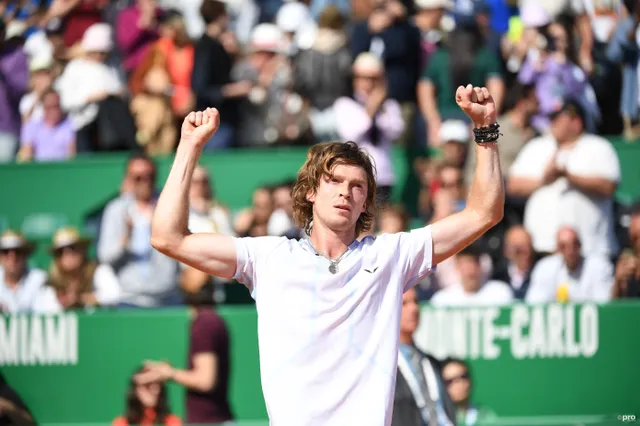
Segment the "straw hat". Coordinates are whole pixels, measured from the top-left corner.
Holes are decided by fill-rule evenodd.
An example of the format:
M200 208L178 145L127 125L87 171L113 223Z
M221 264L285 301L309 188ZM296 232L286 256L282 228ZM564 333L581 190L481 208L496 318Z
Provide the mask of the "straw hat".
M91 242L90 238L83 237L77 229L73 227L64 227L57 230L53 237L51 246L49 250L52 253L64 248L76 245L88 246Z
M6 230L0 237L0 251L13 249L16 250L20 250L28 253L29 254L34 251L35 247L34 243L26 239L23 234L13 230Z

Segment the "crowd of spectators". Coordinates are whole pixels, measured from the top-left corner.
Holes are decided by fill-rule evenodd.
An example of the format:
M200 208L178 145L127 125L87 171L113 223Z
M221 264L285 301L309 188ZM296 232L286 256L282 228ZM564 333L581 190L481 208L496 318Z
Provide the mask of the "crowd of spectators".
M155 156L173 153L187 112L211 106L220 109L222 124L204 151L310 144L329 139L353 140L367 150L375 162L380 210L372 233L402 231L443 218L462 209L475 172L472 126L454 102L455 87L468 83L489 88L499 109L501 166L508 189L504 221L477 243L438 266L436 273L418 285L418 297L439 306L561 301L606 301L640 294L640 210L631 211L621 234L614 197L621 178L619 159L611 143L600 135L621 134L632 142L638 133L638 30L640 11L636 1L554 0L309 0L305 1L259 0L12 0L0 4L0 159L4 162L58 161L108 151L141 152L130 158L119 196L105 207L95 241L68 227L58 230L51 244L52 263L48 273L28 265L34 245L17 232L7 230L0 239L0 307L5 311L51 312L85 306L154 307L182 304L185 293L206 283L214 296L219 281L161 255L149 245L150 223L157 195ZM208 170L197 168L192 181L190 227L193 232L218 232L239 236L285 235L290 238L306 237L293 223L289 181L255 189L251 207L232 213L215 196ZM429 148L431 154L414 162L414 173L421 184L416 217L410 217L406 208L390 203L392 189L399 184L391 157L394 144L409 149ZM88 247L96 243L97 260L89 260Z

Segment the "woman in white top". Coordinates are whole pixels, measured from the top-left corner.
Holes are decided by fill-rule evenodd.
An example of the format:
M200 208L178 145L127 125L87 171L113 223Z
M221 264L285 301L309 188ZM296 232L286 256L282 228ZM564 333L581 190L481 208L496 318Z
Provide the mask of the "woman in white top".
M120 288L117 277L110 265L102 264L88 260L87 249L91 241L82 237L76 229L71 227L66 227L58 230L54 236L51 251L54 258L50 267L47 285L42 288L34 302L33 311L42 314L52 314L73 308L116 305L120 298Z

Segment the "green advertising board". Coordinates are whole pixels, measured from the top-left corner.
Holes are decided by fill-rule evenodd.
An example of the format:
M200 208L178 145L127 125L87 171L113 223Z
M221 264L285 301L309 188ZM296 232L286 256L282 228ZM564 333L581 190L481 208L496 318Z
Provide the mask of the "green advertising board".
M491 407L502 419L502 424L528 424L526 418L581 416L583 424L602 415L614 421L619 416L640 415L640 344L638 329L640 322L640 303L617 303L600 306L591 304L535 306L515 305L511 307L450 310L435 310L427 306L422 309L421 324L416 336L417 345L439 357L453 355L467 359L471 365L474 382L474 400ZM189 319L187 311L179 309L81 313L69 313L54 317L24 316L0 317L0 367L7 380L26 401L42 424L107 424L122 412L128 380L133 370L145 359L165 359L178 366L185 365ZM232 348L231 379L231 400L235 414L241 420L265 420L266 414L260 384L257 339L257 317L254 307L220 308L230 330ZM184 415L184 391L175 385L170 385L171 408L179 415ZM528 420L532 426L543 422ZM563 422L544 424L575 424ZM504 420L517 417L521 420Z

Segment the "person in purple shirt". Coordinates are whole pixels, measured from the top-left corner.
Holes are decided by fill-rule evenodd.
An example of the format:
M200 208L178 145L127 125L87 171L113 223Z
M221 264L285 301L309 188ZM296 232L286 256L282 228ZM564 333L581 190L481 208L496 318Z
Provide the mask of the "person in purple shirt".
M28 89L29 74L27 58L21 46L5 42L5 27L0 19L0 163L13 161L17 147L21 121L19 110L19 101Z
M43 114L42 118L35 117L27 121L23 126L21 133L21 147L18 157L19 161L58 161L67 159L75 156L76 148L75 131L72 121L62 113L59 94L51 88L42 95Z

